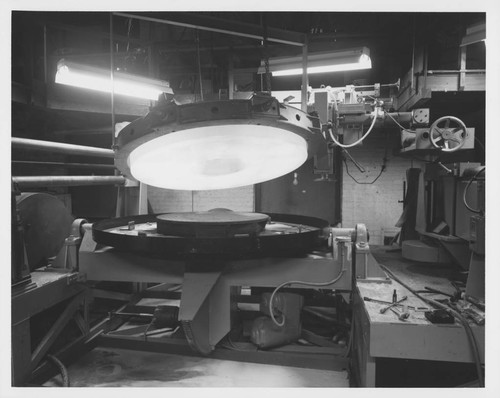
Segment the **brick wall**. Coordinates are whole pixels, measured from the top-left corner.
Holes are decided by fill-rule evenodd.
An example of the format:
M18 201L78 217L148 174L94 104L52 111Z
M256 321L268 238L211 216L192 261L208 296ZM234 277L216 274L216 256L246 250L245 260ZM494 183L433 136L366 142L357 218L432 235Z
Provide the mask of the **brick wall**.
M148 201L154 213L177 212L204 211L216 208L227 208L235 211L246 212L250 212L254 211L254 189L252 185L237 188L205 191L183 191L162 189L150 186L148 186Z
M343 164L342 209L342 227L353 227L358 223L366 224L371 236L370 241L375 244L382 244L384 231L388 236L396 230L395 225L402 213L403 204L397 202L403 199L403 183L406 178L406 170L411 167L419 167L419 162L393 155L394 149L398 147L399 135L396 130L388 129L377 129L372 132L362 145L348 149L353 158L365 168L365 173L361 173L351 161L347 158L347 164L350 174L359 182L367 183L372 181L379 174L384 154L388 159L385 170L374 184L357 184L348 175ZM196 211L203 211L218 207L227 208L236 211L254 211L254 186L248 186L231 189L207 191L178 191L161 189L149 186L148 191L148 199L154 213Z
M406 178L406 170L412 166L419 167L418 162L414 162L410 159L400 157L393 155L394 149L398 147L399 133L393 129L376 129L366 138L362 145L347 149L354 159L367 171L362 174L350 160L346 159L349 172L357 181L364 184L357 184L347 173L345 165L343 163L342 222L342 227L353 227L358 223L365 223L370 233L370 243L381 244L383 240L384 229L387 235L394 234L395 225L403 211L403 204L397 202L403 199L403 183ZM387 158L386 169L374 184L365 184L374 180L380 172L384 154ZM387 145L387 153L385 149Z

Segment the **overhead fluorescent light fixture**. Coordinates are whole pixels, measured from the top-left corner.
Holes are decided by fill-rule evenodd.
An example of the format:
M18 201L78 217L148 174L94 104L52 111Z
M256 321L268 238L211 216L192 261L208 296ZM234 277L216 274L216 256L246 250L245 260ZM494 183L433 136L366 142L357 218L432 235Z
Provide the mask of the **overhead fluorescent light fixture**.
M482 41L485 42L486 40L486 27L485 23L479 23L474 25L470 26L466 29L466 35L462 39L460 46L461 47L477 43Z
M174 94L168 82L120 72L114 72L112 82L110 70L74 63L63 59L58 62L55 80L56 83L103 92L132 97L147 99L156 101L162 93Z
M311 74L358 70L371 69L372 66L369 49L364 47L340 51L334 51L315 53L311 53L307 55L307 73ZM303 73L303 66L302 68L303 59L302 55L293 57L269 58L269 70L273 76L284 76L299 75ZM263 61L258 71L261 74L266 72Z

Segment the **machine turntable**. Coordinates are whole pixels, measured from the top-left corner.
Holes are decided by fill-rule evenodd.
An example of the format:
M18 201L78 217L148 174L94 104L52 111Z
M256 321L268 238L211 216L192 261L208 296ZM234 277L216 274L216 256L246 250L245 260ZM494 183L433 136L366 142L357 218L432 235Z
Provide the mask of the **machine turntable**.
M239 213L223 209L215 209L206 212L178 213L125 217L95 223L92 227L93 236L96 242L113 247L118 250L144 254L171 259L182 259L187 257L217 255L225 259L276 255L281 256L292 256L303 255L316 247L324 246L326 240L322 232L328 225L327 221L312 217L296 216L277 214Z

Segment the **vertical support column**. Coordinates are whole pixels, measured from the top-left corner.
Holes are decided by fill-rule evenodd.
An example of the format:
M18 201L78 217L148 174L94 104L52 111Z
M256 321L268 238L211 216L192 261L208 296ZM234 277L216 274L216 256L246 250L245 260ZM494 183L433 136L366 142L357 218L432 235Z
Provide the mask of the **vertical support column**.
M12 372L11 374L12 386L21 386L28 381L31 374L31 355L30 322L29 318L12 326L12 355L11 360Z
M193 349L203 355L208 355L212 351L214 347L230 330L230 302L229 288L220 281L221 271L214 270L203 272L185 272L184 276L179 314L179 318L189 344Z
M305 43L302 48L302 65L303 71L302 75L301 98L301 110L307 113L307 102L308 80L307 68L308 58L308 44L307 37Z
M359 387L376 387L376 359L370 355L370 322L364 308L364 303L357 286L354 291L353 302L353 315L352 319L353 325L352 338L352 352L350 358L350 366L355 380Z
M113 12L110 12L110 17L109 21L110 25L109 44L110 52L110 74L111 92L110 96L111 100L111 120L112 142L112 147L116 146L115 145L116 134L115 133L115 119L114 96L114 58L113 27Z
M465 87L465 79L466 71L465 73L466 67L466 54L467 48L466 46L462 46L461 48L460 46L459 61L459 67L460 71L459 76L459 84L458 91L463 91Z
M367 387L371 388L376 387L376 359L372 357L368 354L366 358L365 369L365 376L364 383L363 387Z
M231 101L234 97L234 68L233 59L232 55L230 55L228 61L228 97Z
M139 185L139 189L138 208L138 215L147 215L148 213L148 196L147 194L148 190L148 186L140 181Z
M117 189L116 209L115 216L117 218L122 216L123 198L123 192L125 188L122 186L118 186Z
M47 26L45 23L43 30L43 55L44 75L44 81L45 85L47 85L48 79L48 66L47 57L48 53L47 44Z

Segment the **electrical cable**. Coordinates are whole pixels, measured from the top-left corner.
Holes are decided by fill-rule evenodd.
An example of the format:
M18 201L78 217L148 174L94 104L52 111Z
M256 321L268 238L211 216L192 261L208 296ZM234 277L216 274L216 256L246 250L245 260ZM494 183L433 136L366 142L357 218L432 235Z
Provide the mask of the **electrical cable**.
M399 127L405 131L407 131L411 133L417 133L417 131L408 129L402 126L389 112L385 112L385 114L391 118Z
M47 357L52 363L56 365L56 366L59 370L62 377L63 385L65 387L70 387L70 382L68 373L66 368L62 362L56 357L52 355L48 354Z
M485 150L485 148L483 144L478 138L478 137L475 136L474 138L481 147L484 152Z
M484 172L485 170L485 166L477 172L468 182L464 190L462 198L465 206L468 210L476 214L481 214L482 212L480 209L478 210L471 208L468 204L466 198L469 189L473 181L476 180L480 173Z
M418 293L409 286L403 282L391 272L388 268L381 264L378 265L394 280L400 284L417 297L423 301L433 306L447 311L456 318L457 318L464 328L467 336L474 359L478 380L480 387L484 387L484 379L481 364L479 350L471 328L468 322L460 313L441 303L432 299L424 297Z
M375 183L379 178L385 170L385 165L382 166L380 171L378 175L375 177L373 181L369 182L360 182L355 179L354 176L351 175L348 168L346 160L344 158L344 163L346 170L347 175L356 183L362 185L370 185Z
M346 159L344 158L343 160L346 170L347 175L356 183L362 185L370 185L375 183L386 169L387 157L387 143L386 141L384 156L382 162L381 168L379 173L372 182L360 182L356 180L354 176L350 174Z
M328 128L329 134L334 143L342 148L349 148L359 144L360 143L372 132L374 126L377 119L377 116L378 112L376 107L375 109L373 119L373 120L367 132L358 140L353 143L349 144L343 144L338 141L335 137L332 131L332 129Z
M278 322L274 316L272 303L277 292L282 288L288 285L296 284L297 285L312 286L319 287L328 286L337 282L343 275L346 270L344 266L339 272L339 274L335 278L330 281L324 282L317 282L295 281L291 281L285 282L276 287L272 293L269 302L269 311L271 319L276 326L280 327L284 326L285 322L284 315L282 322Z

